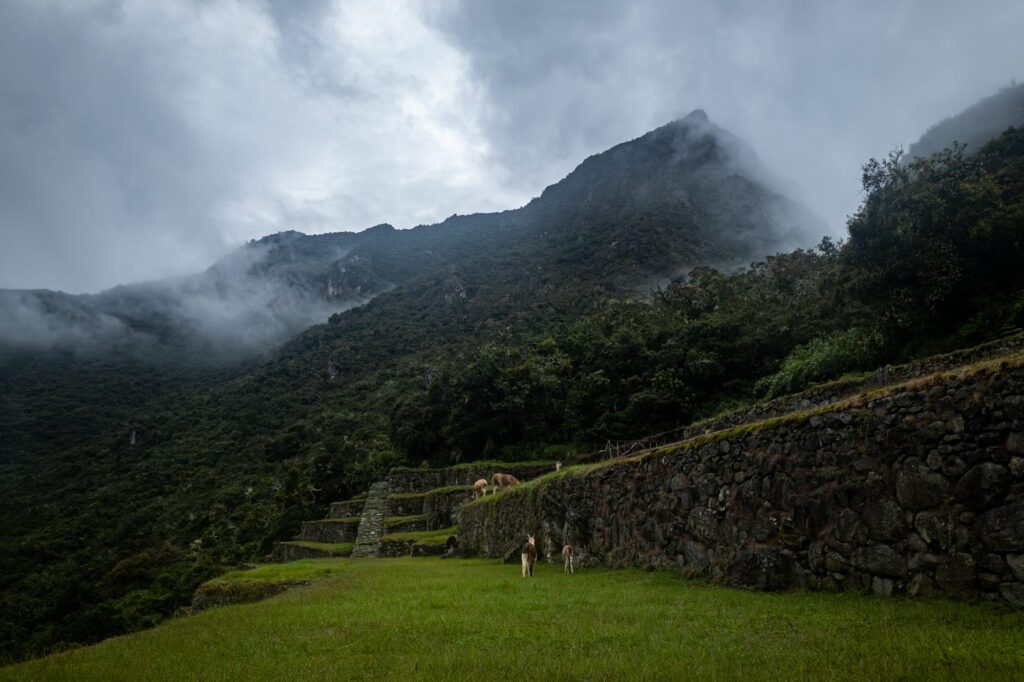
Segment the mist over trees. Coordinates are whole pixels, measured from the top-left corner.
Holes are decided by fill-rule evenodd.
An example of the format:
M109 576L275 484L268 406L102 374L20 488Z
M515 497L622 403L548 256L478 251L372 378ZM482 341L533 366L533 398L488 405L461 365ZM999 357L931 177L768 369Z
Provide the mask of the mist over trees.
M1024 85L1013 82L996 93L977 102L963 111L932 126L914 143L909 146L905 160L910 161L918 157L927 157L951 147L956 143L964 146L967 154L974 154L988 141L998 136L1011 126L1024 127Z

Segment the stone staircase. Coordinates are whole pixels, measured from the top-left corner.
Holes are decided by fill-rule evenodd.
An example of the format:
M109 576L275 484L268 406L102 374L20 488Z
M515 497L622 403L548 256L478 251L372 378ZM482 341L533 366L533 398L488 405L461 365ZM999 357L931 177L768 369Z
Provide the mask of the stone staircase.
M385 514L388 494L390 489L387 481L380 481L372 485L367 495L351 557L375 557L379 555L381 542L385 531Z
M481 478L489 479L494 471L510 473L525 481L553 470L551 462L492 463L480 462L433 469L395 468L382 480L372 485L368 493L348 500L332 503L326 518L303 522L300 533L294 540L276 543L272 559L282 562L305 558L354 557L392 557L441 555L446 551L448 538L455 533L455 514L473 495L472 483Z

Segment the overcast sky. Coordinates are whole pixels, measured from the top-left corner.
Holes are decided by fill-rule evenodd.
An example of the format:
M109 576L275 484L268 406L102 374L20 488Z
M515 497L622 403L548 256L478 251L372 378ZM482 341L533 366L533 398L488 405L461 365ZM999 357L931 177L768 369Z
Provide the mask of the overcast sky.
M794 2L674 2L465 0L460 2L233 0L0 0L0 287L96 291L114 284L199 271L246 239L289 228L309 232L359 230L384 221L405 228L452 215L520 206L592 154L702 107L716 123L745 138L767 164L792 181L792 193L824 217L838 236L858 202L860 164L915 140L928 126L1024 75L1024 3L1019 0Z

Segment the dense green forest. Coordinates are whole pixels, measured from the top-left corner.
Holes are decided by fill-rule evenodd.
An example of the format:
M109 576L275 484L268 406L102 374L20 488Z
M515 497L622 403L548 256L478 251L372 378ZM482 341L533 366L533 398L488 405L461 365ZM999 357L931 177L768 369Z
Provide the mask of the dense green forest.
M630 223L638 241L621 245L606 203L595 204L588 219L605 241L585 242L582 225L561 234L549 229L562 204L553 196L528 245L474 253L412 286L403 286L298 335L267 361L217 371L113 362L81 377L81 394L45 391L47 380L65 385L82 364L65 358L49 362L14 352L1 357L7 389L20 380L38 382L31 405L23 392L0 390L6 437L18 445L0 465L0 510L5 524L0 551L0 651L10 660L151 625L187 603L195 586L225 567L261 557L333 500L353 496L393 465L580 454L610 439L636 437L681 425L724 409L890 362L984 341L1024 325L1024 129L1011 129L972 156L958 148L905 164L898 153L864 165L864 202L850 219L848 240L772 257L730 273L702 266L647 295L619 286L649 254L664 253L669 233L661 225L693 217L671 214L662 221ZM91 404L88 382L97 382L109 402ZM570 248L542 258L568 234ZM625 181L619 172L606 176L609 188ZM527 255L532 271L515 270ZM131 429L141 435L138 445L128 443Z

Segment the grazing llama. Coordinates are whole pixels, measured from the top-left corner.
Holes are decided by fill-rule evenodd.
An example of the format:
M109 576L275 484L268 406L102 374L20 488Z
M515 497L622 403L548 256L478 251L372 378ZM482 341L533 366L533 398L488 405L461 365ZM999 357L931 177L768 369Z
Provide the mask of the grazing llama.
M535 543L535 539L533 535L528 535L527 540L522 549L521 557L522 567L522 574L524 578L528 576L532 578L537 556L537 552Z
M510 474L498 473L494 473L491 478L492 490L493 494L497 492L499 488L508 487L519 484L520 482L516 477Z
M564 567L564 572L571 575L574 571L573 563L574 555L574 548L569 543L565 543L561 551Z
M487 489L488 483L486 479L479 479L474 483L473 488L473 499L480 497L486 496Z

